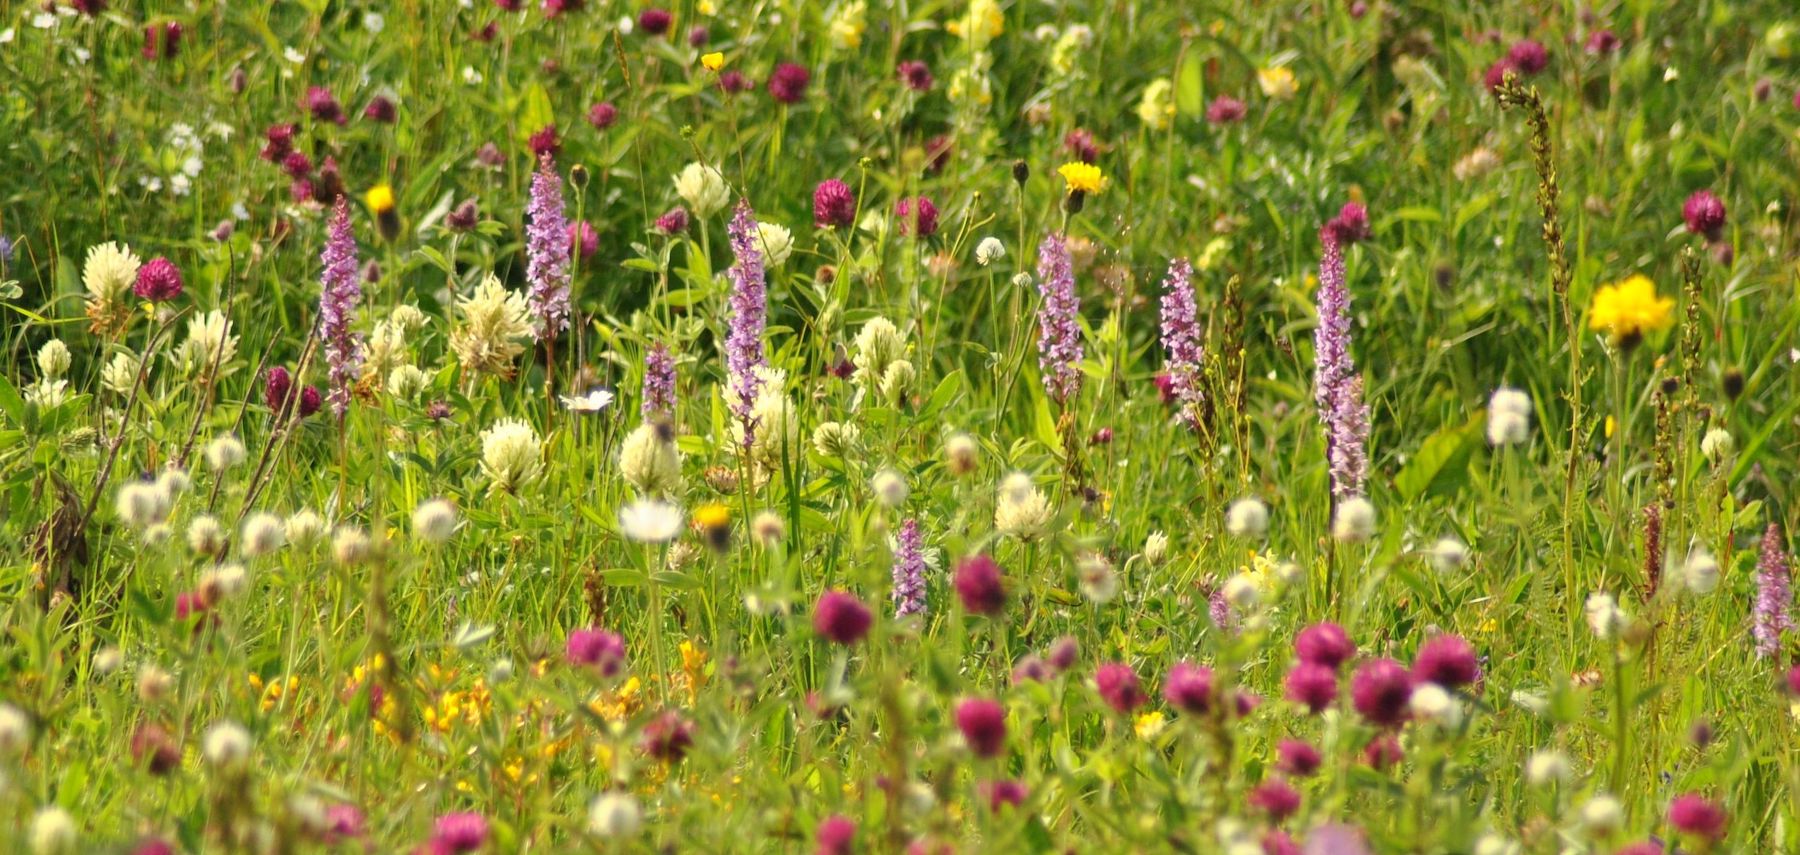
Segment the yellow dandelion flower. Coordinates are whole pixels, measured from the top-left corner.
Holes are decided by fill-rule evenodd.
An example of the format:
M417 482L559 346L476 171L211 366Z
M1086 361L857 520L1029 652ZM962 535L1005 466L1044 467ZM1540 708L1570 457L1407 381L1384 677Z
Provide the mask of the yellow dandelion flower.
M709 71L716 72L720 70L725 63L725 55L721 52L712 52L706 54L701 57L701 63Z
M365 203L370 210L379 215L391 212L395 206L395 195L390 185L383 183L372 187L365 193Z
M1159 711L1150 711L1139 715L1134 722L1134 732L1138 738L1145 740L1152 740L1162 733L1166 725L1166 719L1163 713Z
M1062 176L1067 185L1067 191L1071 193L1080 192L1092 195L1100 193L1106 184L1106 180L1100 168L1092 164L1078 161L1064 163L1058 170L1058 174Z
M1275 100L1288 100L1298 93L1298 82L1292 70L1284 66L1258 69L1257 76L1259 86L1264 95Z
M1606 333L1615 344L1634 344L1649 332L1666 330L1672 325L1674 302L1672 298L1658 296L1653 281L1641 274L1634 274L1625 280L1601 287L1594 294L1589 312L1589 328L1595 331Z

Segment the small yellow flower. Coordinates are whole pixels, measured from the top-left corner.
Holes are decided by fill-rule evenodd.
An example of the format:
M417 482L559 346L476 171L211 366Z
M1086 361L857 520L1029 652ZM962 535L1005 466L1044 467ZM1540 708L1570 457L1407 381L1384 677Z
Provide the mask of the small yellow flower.
M691 517L693 529L714 549L722 551L729 545L731 533L731 518L729 509L724 504L710 503L697 507Z
M696 10L699 14L706 16L711 16L715 14L717 10L715 4L710 0L703 0L697 5Z
M1098 166L1082 162L1077 161L1065 163L1057 171L1066 180L1068 193L1081 192L1091 195L1098 194L1104 188L1106 180Z
M1162 733L1166 725L1166 719L1163 713L1159 711L1150 711L1139 715L1134 722L1134 731L1137 737L1144 740L1152 740Z
M715 72L719 71L723 66L725 62L725 55L721 52L713 52L705 54L701 58L701 63L707 70Z
M1653 282L1643 274L1635 274L1622 281L1605 286L1595 291L1589 312L1589 328L1595 331L1606 333L1614 343L1634 343L1648 332L1666 330L1672 325L1673 299L1659 296Z
M1265 96L1277 100L1288 100L1298 93L1298 83L1292 70L1284 66L1279 66L1257 70L1258 83Z
M392 188L387 184L383 183L370 188L365 195L365 203L370 210L377 214L384 214L392 211L395 206L395 197Z

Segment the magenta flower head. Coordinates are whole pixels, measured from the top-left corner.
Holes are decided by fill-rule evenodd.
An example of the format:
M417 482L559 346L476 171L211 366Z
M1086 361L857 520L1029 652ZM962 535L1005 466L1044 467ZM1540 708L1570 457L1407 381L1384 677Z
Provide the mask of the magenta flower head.
M130 850L130 855L178 855L174 846L161 838L152 837L141 840Z
M297 129L294 124L274 124L265 131L266 143L259 153L260 158L272 163L281 163L292 150L292 143Z
M1355 710L1373 724L1386 727L1396 726L1404 722L1407 716L1407 709L1414 685L1413 677L1404 666L1389 657L1365 662L1356 672L1351 682L1351 696Z
M577 665L592 668L604 677L611 678L617 676L623 669L625 661L625 646L622 637L614 633L598 629L581 629L570 633L567 640L565 651L568 661Z
M1289 671L1285 681L1286 699L1305 706L1311 713L1318 714L1335 703L1338 695L1338 683L1335 671L1326 665L1310 662L1300 662Z
M1029 796L1029 788L1023 783L1013 778L984 782L980 789L988 802L990 811L997 813L1004 807L1017 807L1023 804Z
M670 236L683 233L687 230L689 223L689 216L684 207L677 206L672 208L657 218L654 224L654 229L659 233Z
M615 105L609 101L602 101L592 105L589 109L586 117L591 126L598 130L604 130L611 127L617 121L618 111Z
M598 246L598 233L591 224L585 221L580 221L569 224L569 234L572 251L585 261L597 252Z
M690 46L697 49L706 46L710 41L710 33L708 28L703 25L696 25L689 30L687 39Z
M145 27L145 42L142 52L145 59L153 60L162 59L173 59L179 51L180 40L184 30L180 23L171 21L160 24L150 24Z
M1214 673L1210 668L1179 661L1170 670L1164 682L1163 697L1173 707L1186 714L1198 717L1207 715L1212 708L1215 691Z
M1513 62L1505 58L1498 59L1486 69L1483 75L1483 85L1491 92L1496 91L1501 85L1509 73L1524 76Z
M1245 118L1248 109L1243 101L1226 95L1221 95L1214 99L1206 108L1205 117L1209 123L1217 125L1237 123Z
M820 823L815 832L815 855L850 855L854 852L857 829L856 823L844 815L832 815Z
M276 366L265 372L265 404L271 411L279 414L287 405L292 391L292 380L289 371L284 366Z
M1105 663L1097 669L1095 677L1096 689L1107 705L1120 714L1129 714L1148 701L1136 673L1129 665L1121 662Z
M929 91L935 81L925 61L909 60L900 63L898 67L898 75L908 89L917 92L924 92Z
M549 156L553 156L560 153L561 144L556 125L552 123L546 125L528 137L528 146L536 159L542 160Z
M1727 220L1727 212L1721 199L1709 189L1702 189L1696 191L1687 198L1681 210L1687 229L1691 233L1702 235L1710 239L1717 239Z
M1078 661L1080 654L1080 644L1073 636L1063 636L1053 643L1046 658L1047 663L1059 673L1071 669Z
M973 753L978 757L989 758L1000 756L1004 751L1007 732L1005 708L998 702L990 699L972 698L960 702L955 711L955 719L957 726Z
M803 100L810 82L810 72L803 66L792 63L780 63L773 71L766 87L775 99L785 104L794 104Z
M1295 647L1296 653L1301 662L1316 664L1335 670L1355 655L1356 647L1342 627L1332 622L1319 622L1304 629L1296 636Z
M1697 793L1686 793L1675 798L1668 808L1668 818L1671 825L1683 834L1716 842L1726 837L1728 815L1722 806Z
M1543 43L1532 39L1523 39L1513 44L1509 49L1506 57L1523 75L1534 75L1544 70L1549 62L1549 52Z
M326 809L325 816L326 825L324 836L328 844L340 842L346 840L363 838L367 831L367 824L365 815L361 809L354 805L342 802L333 804Z
M1612 53L1620 47L1620 38L1611 29L1600 29L1590 34L1584 46L1587 53L1594 55L1607 55Z
M957 565L953 579L953 586L964 610L970 613L992 617L1001 613L1005 604L1005 592L1000 567L992 558L983 553L961 560Z
M872 611L851 593L832 589L822 594L815 606L813 617L813 626L817 634L834 643L846 646L856 644L864 639L872 626L873 618Z
M1413 669L1413 677L1420 682L1434 683L1446 689L1456 689L1479 682L1481 678L1481 671L1476 651L1466 640L1459 636L1445 633L1437 636L1422 644L1416 654Z
M1788 692L1792 695L1800 696L1800 665L1795 665L1788 670L1786 676L1786 684Z
M1396 734L1392 732L1385 732L1380 734L1366 745L1363 752L1365 763L1376 770L1384 770L1400 762L1404 757L1404 751Z
M1333 234L1340 246L1345 246L1368 239L1371 235L1366 206L1356 202L1348 202L1343 205L1338 213L1326 226Z
M179 269L166 257L156 256L143 264L138 270L133 290L138 297L152 303L166 302L180 296L185 288Z
M729 95L739 94L753 88L753 83L746 75L735 69L728 69L719 75L719 85L722 91Z
M683 717L679 711L671 709L662 712L644 726L640 745L645 754L663 763L676 763L685 758L693 743L693 725Z
M637 20L637 28L648 35L659 37L666 35L670 29L673 21L673 16L668 10L657 8L648 8L640 13Z
M1250 792L1247 801L1252 808L1265 812L1273 822L1279 823L1295 813L1299 809L1301 801L1300 793L1288 783L1278 778L1272 778L1261 783Z
M1317 749L1305 741L1293 739L1284 739L1277 746L1277 758L1276 768L1286 774L1295 777L1308 777L1317 772L1321 765L1322 759Z
M313 164L310 159L305 153L295 150L289 150L280 158L280 166L284 173L296 180L305 178L312 173Z
M822 228L846 227L852 224L856 209L856 199L850 187L841 180L833 178L821 182L817 185L813 194L813 206L815 225Z
M489 823L481 814L470 812L446 814L436 821L431 840L436 850L448 853L472 853L485 846L490 835Z
M327 88L316 86L308 88L303 97L302 106L315 120L343 125L347 120L340 104Z
M899 230L901 235L912 235L922 239L935 234L938 228L938 209L930 199L922 195L914 198L900 198L895 205L895 215L899 223Z
M382 124L391 124L397 119L397 106L393 99L385 95L376 95L366 106L363 114L365 119Z
M1072 157L1084 163L1091 164L1097 160L1099 152L1097 144L1091 132L1083 128L1075 128L1065 134L1063 142L1065 151Z
M1664 855L1666 851L1662 843L1656 840L1644 840L1626 846L1618 850L1614 855Z
M1303 850L1286 831L1279 829L1269 829L1260 840L1263 855L1303 855ZM1360 17L1356 11L1357 6L1353 4L1352 9L1353 16ZM1328 850L1332 851L1345 851L1343 850Z

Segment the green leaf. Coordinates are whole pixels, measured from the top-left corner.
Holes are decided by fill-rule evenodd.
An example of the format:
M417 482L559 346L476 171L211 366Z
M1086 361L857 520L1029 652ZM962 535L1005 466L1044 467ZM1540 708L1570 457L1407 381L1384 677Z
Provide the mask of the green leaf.
M1183 53L1176 76L1175 86L1176 94L1176 105L1179 112L1185 115L1200 115L1204 110L1204 92L1202 76L1203 59L1198 52L1189 50Z
M0 414L4 414L12 424L24 424L25 403L13 383L4 374L0 374Z
M1481 419L1485 411L1463 425L1441 429L1426 439L1420 448L1395 477L1395 486L1401 497L1408 502L1416 501L1428 494L1452 493L1466 484L1469 461L1478 443Z
M525 89L518 116L518 132L525 138L554 122L554 109L547 91L540 83L533 82Z

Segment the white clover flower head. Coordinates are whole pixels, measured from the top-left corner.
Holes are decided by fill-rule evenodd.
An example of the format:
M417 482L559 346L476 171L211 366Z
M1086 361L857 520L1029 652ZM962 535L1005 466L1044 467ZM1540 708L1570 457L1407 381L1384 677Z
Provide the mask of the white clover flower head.
M1227 507L1226 518L1226 530L1233 536L1250 539L1260 538L1267 532L1269 513L1267 506L1255 497L1244 497L1233 502Z
M28 838L31 855L74 855L78 847L78 835L76 826L70 815L60 807L49 806L40 809L35 813L30 824Z
M1529 784L1540 787L1568 781L1573 773L1568 758L1559 751L1546 749L1535 752L1528 758L1525 769L1525 776Z
M1609 794L1602 792L1593 796L1579 809L1578 820L1583 830L1592 837L1598 839L1608 838L1623 827L1625 819L1623 807L1619 800Z
M1437 725L1446 729L1455 729L1462 721L1462 708L1455 698L1443 688L1433 683L1422 683L1414 688L1409 698L1409 708L1416 720Z
M1613 596L1605 592L1595 592L1588 597L1585 604L1585 617L1595 637L1603 640L1612 638L1625 628L1628 622L1628 617L1619 606Z
M977 467L979 460L979 447L975 440L966 433L958 432L945 439L944 454L949 471L955 476L962 476L972 473Z
M1036 487L1031 477L1025 473L1015 472L1004 479L999 489L995 513L995 527L1001 534L1027 541L1034 540L1047 534L1054 512L1046 495Z
M1703 596L1712 592L1717 588L1720 580L1720 568L1716 559L1703 544L1694 543L1681 566L1681 582L1684 588L1696 595Z
M672 540L680 533L683 517L681 509L672 503L656 500L638 500L622 508L620 512L620 529L629 540L645 543L662 543Z
M457 509L448 501L441 498L432 498L424 501L415 507L411 517L412 532L414 537L433 545L440 545L448 541L454 532L458 522Z
M1082 555L1077 561L1078 587L1083 597L1095 605L1103 605L1111 601L1117 595L1119 588L1118 576L1111 563L1101 553L1089 552Z
M82 271L83 284L91 301L114 302L123 298L134 286L141 261L129 248L115 242L108 242L91 247L88 251Z
M852 360L855 370L852 378L854 382L866 387L878 385L891 364L904 357L906 349L906 335L885 317L877 316L864 323L855 339Z
M897 508L904 504L910 494L910 488L904 476L893 468L882 468L871 478L871 487L876 498L886 507Z
M346 567L358 565L368 560L372 554L374 546L368 534L360 528L345 526L337 529L334 534L332 544L332 552L335 563Z
M758 221L756 225L758 233L758 244L763 254L766 265L771 270L783 266L790 256L793 246L793 238L790 230L778 224Z
M1147 536L1141 553L1146 563L1153 567L1161 565L1166 558L1169 545L1169 539L1163 531L1157 530L1152 532Z
M312 545L325 531L325 523L317 513L309 509L302 509L288 516L284 523L284 530L287 542L302 546Z
M614 791L600 794L590 804L588 814L588 829L591 834L602 839L621 839L635 836L641 826L641 809L636 799L628 793Z
M536 431L527 423L518 419L502 419L482 433L482 459L480 468L490 481L489 495L502 493L514 494L538 480L543 473L542 446Z
M1228 579L1220 590L1221 594L1238 614L1253 613L1262 601L1262 590L1256 578L1247 572L1239 572Z
M619 463L621 475L642 494L650 496L671 496L680 491L682 483L681 456L667 426L645 422L632 431L621 444Z
M248 761L251 749L251 736L243 726L231 721L223 721L211 725L204 733L202 739L202 757L208 765L218 770L233 770L242 768Z
M242 443L234 436L227 434L218 437L209 442L203 451L203 455L210 469L215 472L224 472L243 463L246 458L246 450Z
M193 518L188 522L185 534L188 548L197 555L205 557L214 557L223 553L226 547L226 536L222 525L215 516L203 514Z
M1709 462L1716 466L1733 457L1735 453L1735 441L1730 432L1723 428L1715 427L1706 432L1702 439L1700 447L1703 455Z
M204 603L215 604L234 598L243 592L248 583L247 573L241 564L232 563L214 567L202 574L196 586Z
M230 334L231 323L222 311L214 310L188 319L187 337L172 356L182 370L210 375L216 370L222 373L237 353L239 337Z
M690 163L675 176L674 181L677 194L697 217L708 217L724 207L728 199L728 188L721 173L715 168L699 163Z
M860 442L860 428L853 424L829 421L819 423L815 428L811 440L814 449L822 456L834 458L846 457L856 450Z
M156 704L166 697L174 685L174 677L168 672L156 664L144 664L139 667L136 676L135 687L138 698L146 704Z
M1454 537L1446 536L1437 540L1428 550L1428 559L1434 569L1441 573L1449 573L1460 569L1466 565L1470 555L1468 547Z
M47 379L53 380L62 378L70 368L72 357L67 345L60 339L51 339L39 349L36 359L40 374Z
M1337 506L1332 525L1332 536L1339 541L1348 542L1360 542L1369 540L1376 532L1377 517L1375 508L1371 502L1360 496L1351 496L1341 501Z
M102 369L101 378L103 387L109 391L121 396L128 396L137 384L141 363L134 353L123 352L115 355Z
M173 500L167 490L161 488L157 482L134 481L125 484L117 491L115 505L118 515L131 527L142 530L163 522L167 517Z
M992 236L988 236L982 239L977 245L975 251L975 258L978 264L985 267L1006 256L1006 250L1004 245L999 239Z
M515 360L535 337L529 304L521 293L506 290L497 277L490 272L473 293L457 302L459 321L452 330L449 345L459 364L465 371L501 377L511 377Z
M430 385L430 378L423 370L413 364L403 364L394 368L388 375L385 385L389 394L395 398L404 401L410 401L423 392Z
M32 726L30 718L24 711L9 703L0 703L0 755L12 756L20 753L29 745L32 735Z
M282 519L273 514L265 512L257 512L246 518L241 530L241 540L240 551L246 557L257 557L269 554L281 548L287 541L287 527Z
M1529 395L1521 390L1501 386L1493 392L1489 404L1486 432L1489 443L1495 446L1517 445L1526 442L1529 438L1532 410Z
M124 655L122 650L116 646L108 645L96 652L92 660L92 668L95 673L101 675L108 675L118 670L123 664Z
M1478 839L1471 855L1518 855L1521 851L1520 844L1494 832L1487 832Z
M753 538L757 542L766 547L772 547L785 539L787 531L785 522L779 514L772 510L762 510L754 517L750 526Z

